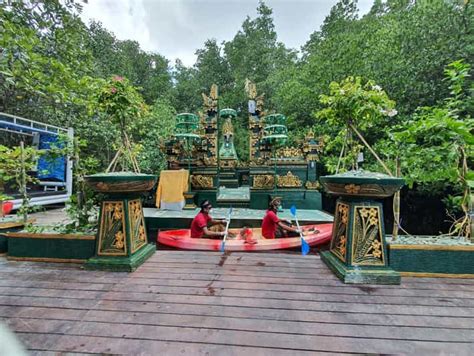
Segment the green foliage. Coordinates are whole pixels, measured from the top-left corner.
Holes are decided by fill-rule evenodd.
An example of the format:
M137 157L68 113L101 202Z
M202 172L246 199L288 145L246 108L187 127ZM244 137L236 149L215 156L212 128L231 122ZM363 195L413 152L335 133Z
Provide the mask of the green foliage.
M249 150L249 139L248 121L243 119L242 117L238 117L233 121L234 135L234 144L239 160L243 162L248 162L250 153Z
M18 211L19 215L23 216L23 221L27 222L27 215L30 210L29 201L29 197L27 193L27 184L30 183L37 182L36 178L26 173L35 169L37 160L41 154L46 152L36 150L31 147L23 147L21 146L9 148L0 144L0 180L3 184L8 183L13 183L13 186L18 187L22 198L22 205Z
M350 124L362 130L366 130L383 123L382 119L386 116L392 117L396 115L395 102L389 99L387 94L381 88L372 81L368 81L364 82L360 77L348 77L340 83L332 82L329 87L330 91L330 95L321 95L320 102L327 107L316 113L316 117L326 119L328 124L332 126L336 126L340 128Z
M86 46L91 52L95 62L95 74L102 78L108 78L117 75L128 78L133 86L140 88L140 92L143 96L147 104L151 104L159 98L164 97L170 97L172 88L171 77L168 60L162 56L156 53L148 53L142 50L137 42L128 40L124 41L117 40L115 36L104 28L97 22L91 22L89 26L89 35L86 41Z
M390 118L396 116L395 102L390 99L384 90L372 81L364 81L359 77L348 77L340 83L332 82L330 86L330 95L320 95L320 102L327 107L313 114L324 126L331 129L323 133L331 136L331 140L327 139L328 143L325 147L326 157L326 167L330 172L338 171L341 163L343 168L350 163L353 168L357 168L357 157L362 148L361 144L352 137L353 128L366 132L372 132L387 125ZM372 140L378 135L371 135ZM340 150L340 154L335 156Z
M286 114L297 125L313 125L307 113L313 112L321 106L318 100L319 95L326 93L329 84L334 81L338 82L349 76L359 76L372 79L385 89L388 94L398 103L398 109L402 119L409 117L418 106L432 105L448 95L442 80L444 67L449 63L461 58L470 59L468 49L472 48L474 37L469 33L472 20L472 4L468 1L463 6L454 1L434 0L432 1L397 1L384 3L376 2L368 14L360 19L353 1L339 1L326 19L322 29L313 33L303 49L303 57L295 70L285 70L280 77L281 85L276 88L276 102L280 103L280 111Z
M474 121L469 110L469 103L472 99L474 85L469 80L471 67L461 61L457 61L448 65L445 71L446 78L449 82L449 88L450 96L436 106L419 108L411 120L402 125L395 128L393 133L394 145L386 145L385 151L396 150L401 160L403 172L409 185L419 184L425 191L433 193L452 191L445 199L446 208L454 215L462 211L464 216L455 220L451 232L466 236L471 234L468 215L472 203L470 194L474 179L472 164L474 149Z
M138 119L146 112L146 107L141 96L135 88L130 83L127 79L119 76L115 76L106 82L101 91L98 98L99 109L106 114L108 119L119 128L122 133L127 132L130 128L133 120Z
M474 121L464 109L469 98L469 93L466 93L463 89L469 76L470 66L461 62L455 62L447 66L445 73L450 83L449 87L451 96L441 102L439 106L419 108L412 118L403 125L396 127L393 133L396 147L404 147L399 152L402 158L402 169L409 185L413 186L415 182L419 184L431 184L436 183L438 187L442 189L448 185L457 185L459 181L459 168L461 167L463 158L472 159L474 140L472 133L474 126ZM441 181L444 186L438 186Z
M146 173L157 174L162 170L166 168L166 158L163 152L160 148L164 144L164 140L168 138L172 135L175 125L175 119L176 113L173 107L165 100L157 100L150 110L148 114L134 122L133 133L134 140L139 140L141 148L138 156L138 160L141 170Z

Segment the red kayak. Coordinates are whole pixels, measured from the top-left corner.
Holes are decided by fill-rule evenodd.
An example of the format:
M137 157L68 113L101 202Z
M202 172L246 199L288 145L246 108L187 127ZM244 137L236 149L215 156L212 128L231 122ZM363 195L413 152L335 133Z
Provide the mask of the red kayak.
M254 228L243 231L240 229L229 229L229 235L224 246L226 251L259 251L296 248L301 246L301 241L300 237L293 237L273 239L267 239L262 236L260 228ZM222 240L205 238L190 238L190 229L178 229L180 230L159 231L157 241L162 244L180 249L193 250L201 250L220 251ZM311 246L315 246L322 245L329 242L332 236L332 223L327 224L309 225L302 226L305 241Z

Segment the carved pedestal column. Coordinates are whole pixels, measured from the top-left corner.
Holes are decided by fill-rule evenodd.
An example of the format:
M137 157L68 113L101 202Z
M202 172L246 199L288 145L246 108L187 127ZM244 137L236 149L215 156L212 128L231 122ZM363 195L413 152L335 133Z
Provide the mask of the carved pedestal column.
M329 193L341 196L337 202L333 227L333 234L329 251L321 252L321 258L328 266L344 283L365 284L400 284L400 277L399 273L390 268L388 264L382 204L372 199L391 196L404 184L402 179L366 172L355 171L339 175L321 177L322 183Z
M101 203L99 218L99 230L96 239L95 256L85 264L85 268L132 272L157 250L155 245L147 243L147 236L140 193L152 188L156 180L156 176L146 175L137 175L99 174L86 177L88 184L95 190L106 194L106 198Z

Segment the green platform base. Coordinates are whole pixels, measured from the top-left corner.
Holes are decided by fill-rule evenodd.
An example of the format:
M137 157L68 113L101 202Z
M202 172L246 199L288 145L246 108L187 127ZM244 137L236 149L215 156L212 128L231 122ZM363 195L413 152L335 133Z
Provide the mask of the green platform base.
M430 239L429 237L424 240L429 240L424 244L400 244L392 243L388 244L389 258L390 266L395 270L408 275L417 276L426 276L430 275L443 277L443 275L450 275L452 276L459 275L459 277L469 275L469 277L474 277L474 246L470 245L435 245L427 243ZM420 243L423 239L424 238L420 238Z
M329 251L323 251L321 254L321 258L325 263L336 275L341 281L347 284L381 284L398 285L402 281L399 273L387 267L367 267L363 266L355 267L348 267Z
M8 244L7 237L2 233L5 231L1 231L0 229L0 254L3 254L7 252L8 250Z
M82 263L94 255L95 236L91 235L71 234L45 233L29 233L28 232L12 232L8 233L8 258L14 260L29 260L59 262L69 262Z
M4 218L0 218L0 254L5 254L8 250L8 237L5 235L10 232L14 232L22 230L25 224L22 220L17 219L13 217L8 217ZM31 219L27 222L29 223L33 222Z
M103 270L119 272L132 272L138 268L142 264L151 256L153 255L156 250L155 245L151 244L147 244L138 251L129 257L122 257L102 256L90 258L84 265L85 269L92 270Z

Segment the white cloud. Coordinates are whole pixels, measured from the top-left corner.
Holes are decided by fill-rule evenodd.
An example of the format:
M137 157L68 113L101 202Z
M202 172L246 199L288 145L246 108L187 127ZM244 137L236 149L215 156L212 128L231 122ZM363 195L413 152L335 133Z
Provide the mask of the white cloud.
M201 48L207 39L214 38L219 42L231 40L240 28L247 15L254 19L259 0L89 0L88 4L84 4L81 17L86 23L92 19L102 22L103 26L115 34L118 39L122 40L129 39L138 41L143 50L161 53L172 62L179 57L185 65L193 65L196 59L194 54L197 49ZM279 39L288 47L299 49L308 40L311 33L318 29L336 1L332 0L267 0L266 2L273 10L274 22ZM370 9L373 0L359 0L359 7L363 15Z

